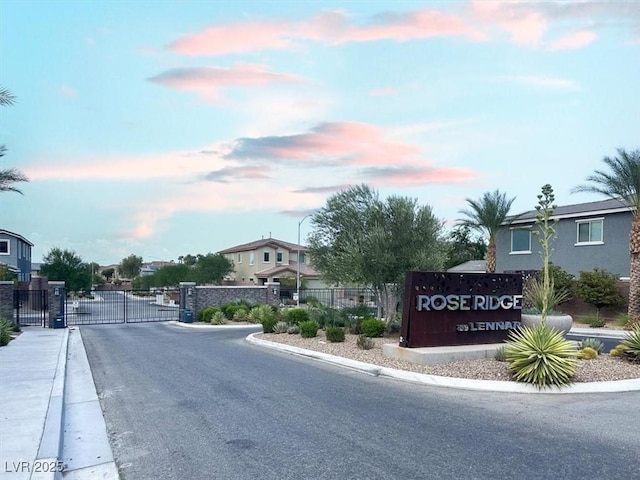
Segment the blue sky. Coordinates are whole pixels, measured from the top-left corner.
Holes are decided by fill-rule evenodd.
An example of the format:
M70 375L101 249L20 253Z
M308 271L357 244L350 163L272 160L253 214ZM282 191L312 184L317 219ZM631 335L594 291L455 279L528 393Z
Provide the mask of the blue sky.
M134 252L149 261L177 259L179 255L213 252L269 236L296 243L298 221L344 187L367 182L385 196L397 194L415 198L452 226L469 199L497 188L516 198L513 213L534 208L541 186L551 182L559 205L598 200L594 195L569 193L619 148L640 149L640 2L623 2L420 2L386 1L352 2L146 1L108 2L0 1L0 83L18 98L17 104L0 109L0 142L8 148L0 168L21 168L32 180L19 186L25 195L6 193L0 195L0 227L21 234L34 243L33 260L38 261L53 246L74 250L86 260L108 265ZM301 227L303 241L310 230L308 220Z

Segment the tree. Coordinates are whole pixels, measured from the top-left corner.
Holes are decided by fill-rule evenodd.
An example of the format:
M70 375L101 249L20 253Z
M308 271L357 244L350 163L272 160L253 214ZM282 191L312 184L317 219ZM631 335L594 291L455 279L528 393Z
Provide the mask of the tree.
M471 260L480 260L485 258L487 246L481 237L472 237L470 228L467 226L456 226L449 234L447 240L448 249L447 252L447 259L443 268L447 269Z
M0 169L0 192L11 191L22 194L20 190L13 186L14 183L21 182L29 182L28 178L20 171L14 168L9 169ZM0 86L0 106L9 106L15 104L15 98L8 89ZM0 157L4 156L6 152L6 148L4 145L0 145Z
M64 281L67 291L75 291L88 290L91 285L91 273L90 266L85 263L82 258L73 251L63 250L57 247L53 247L44 257L41 266L41 275L46 277L50 280L57 281Z
M495 273L496 263L496 247L495 242L497 234L501 229L506 227L516 219L516 217L509 217L509 212L516 197L507 200L506 195L497 190L493 192L486 192L479 200L465 199L471 209L464 209L458 212L466 217L458 220L461 226L470 228L479 231L488 236L488 244L486 260L486 272L491 273Z
M143 261L142 257L132 254L127 257L122 259L119 265L119 272L121 276L125 278L132 279L136 278L140 273Z
M107 268L103 270L102 270L101 274L107 281L111 281L112 278L115 272L115 269L113 268Z
M591 272L580 272L580 276L576 283L576 290L579 297L587 303L596 307L596 318L598 318L601 307L618 305L622 303L623 299L616 284L616 277L605 270L596 268Z
M234 266L232 262L227 259L224 255L209 253L205 255L198 254L190 276L192 281L194 281L199 284L219 284L226 275L234 271Z
M430 206L419 206L415 199L392 196L381 202L377 192L365 184L344 190L330 197L324 207L314 214L311 220L313 230L308 239L309 253L313 266L320 272L324 280L332 283L369 285L373 289L378 301L378 315L389 322L394 314L398 294L403 283L406 272L412 270L437 270L443 267L446 248L441 234L443 222L435 217Z
M631 207L633 217L629 237L629 248L631 260L630 273L629 304L628 308L629 320L628 326L640 325L640 149L628 153L623 149L617 149L618 157L606 157L602 160L608 166L610 171L597 170L591 175L587 177L587 181L592 183L580 185L574 188L573 192L588 192L597 193L619 201L623 204Z

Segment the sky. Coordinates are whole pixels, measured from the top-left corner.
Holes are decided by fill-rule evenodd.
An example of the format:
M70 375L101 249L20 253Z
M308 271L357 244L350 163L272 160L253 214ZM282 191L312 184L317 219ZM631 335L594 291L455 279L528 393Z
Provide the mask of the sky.
M399 195L417 199L452 229L469 199L497 189L514 198L513 213L534 209L542 185L551 183L559 206L603 199L592 194L570 192L619 149L640 149L640 1L587 2L399 1L65 1L1 0L0 5L0 84L18 97L14 106L0 107L0 143L7 147L0 168L19 168L31 181L17 185L25 194L0 193L0 227L22 235L34 244L31 260L38 262L53 246L75 251L86 261L107 265L135 253L146 261L178 259L180 255L214 252L269 236L296 244L299 227L302 244L311 230L307 215L322 207L331 195L352 185L369 184L383 197Z

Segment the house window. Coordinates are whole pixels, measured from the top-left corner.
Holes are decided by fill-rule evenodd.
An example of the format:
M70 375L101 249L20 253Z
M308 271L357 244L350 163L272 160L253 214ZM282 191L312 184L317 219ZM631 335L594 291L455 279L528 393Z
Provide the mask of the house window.
M511 229L511 254L525 254L531 253L531 229L521 229Z
M237 263L242 263L242 253L238 253L237 256Z
M303 252L299 252L299 256L298 258L300 264L305 263L305 254Z
M270 259L270 252L268 251L264 251L263 254L263 262L265 263L269 263Z
M249 261L250 265L253 265L254 263L254 252L252 252L254 251L250 252L250 256Z
M10 251L9 246L9 240L0 240L0 255L9 255Z
M603 243L603 218L586 221L577 221L577 244L599 244Z
M281 252L277 252L276 255L276 263L282 263L283 261L283 253Z

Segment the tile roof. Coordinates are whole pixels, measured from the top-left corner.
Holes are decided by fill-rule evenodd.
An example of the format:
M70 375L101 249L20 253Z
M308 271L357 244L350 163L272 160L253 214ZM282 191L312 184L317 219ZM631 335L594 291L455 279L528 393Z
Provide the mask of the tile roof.
M631 207L626 203L612 199L607 200L591 202L563 206L559 206L554 210L553 218L566 218L590 216L600 214L622 212L630 211ZM535 220L538 212L534 209L519 214L513 223L528 223Z
M264 247L281 248L285 250L297 252L299 247L301 252L306 252L307 248L303 246L287 242L272 238L267 238L239 245L222 250L216 253L224 254L255 250Z

